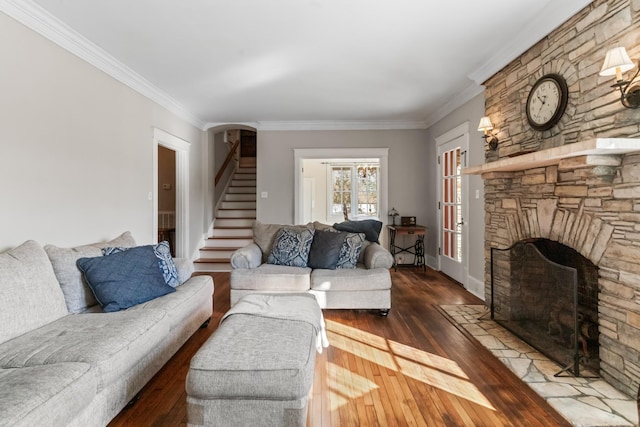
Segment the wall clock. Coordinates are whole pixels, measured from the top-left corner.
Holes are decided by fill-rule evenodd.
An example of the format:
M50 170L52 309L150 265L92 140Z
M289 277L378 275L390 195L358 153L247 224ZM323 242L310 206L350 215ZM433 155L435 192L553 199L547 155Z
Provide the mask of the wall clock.
M558 123L564 114L568 100L568 88L565 80L560 74L548 74L541 77L533 86L529 94L526 105L526 113L528 121L531 127L538 131L548 130Z

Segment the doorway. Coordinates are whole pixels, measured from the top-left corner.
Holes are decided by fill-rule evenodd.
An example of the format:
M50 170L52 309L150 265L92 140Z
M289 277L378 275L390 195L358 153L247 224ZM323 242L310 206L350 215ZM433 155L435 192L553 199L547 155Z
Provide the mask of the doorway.
M158 242L165 241L169 243L171 253L175 258L175 226L176 204L176 151L162 146L158 146L158 200Z
M159 162L160 152L162 148L173 151L175 171L174 169L175 182L172 186L175 190L174 201L175 199L174 217L173 254L177 257L189 257L188 250L189 222L189 154L190 144L186 141L168 133L160 129L154 128L153 133L153 197L149 200L153 200L153 232L152 241L157 243L160 229L160 193L166 191L162 188L163 183L160 177Z
M467 196L468 178L461 173L463 167L466 167L469 136L468 122L436 138L438 154L438 227L438 261L440 271L452 278L466 287L468 266L468 228L464 225L468 212Z

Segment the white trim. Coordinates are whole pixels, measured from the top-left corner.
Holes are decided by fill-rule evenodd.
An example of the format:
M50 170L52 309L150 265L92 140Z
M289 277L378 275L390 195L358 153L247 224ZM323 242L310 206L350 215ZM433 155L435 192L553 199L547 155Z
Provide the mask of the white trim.
M512 38L505 43L502 48L498 50L474 71L467 76L479 86L520 55L532 47L539 41L545 37L573 16L590 4L594 0L566 0L556 1L548 1L544 8L519 31L517 36Z
M388 211L388 164L389 148L329 148L327 149L294 149L294 220L296 224L301 223L303 210L301 193L302 189L302 160L307 159L315 159L338 158L343 159L354 158L358 159L367 158L376 158L380 159L380 174L379 178L380 204L380 220L385 224L387 220L387 216L383 214Z
M187 253L189 240L189 155L190 143L186 141L157 128L153 128L153 216L152 220L153 228L152 242L157 242L158 212L158 146L162 146L170 149L176 151L176 214L175 223L176 229L175 240L175 253L176 257L187 257Z
M268 131L302 131L311 130L315 131L324 130L403 130L426 129L428 125L423 121L395 121L391 120L353 121L320 121L271 121L257 122L255 125L257 130Z
M187 108L146 79L124 64L41 7L31 0L0 0L0 10L9 16L97 68L117 80L178 116L201 130L205 130L205 122L190 112Z
M469 120L441 135L435 138L436 144L438 146L442 145L458 137L469 133Z

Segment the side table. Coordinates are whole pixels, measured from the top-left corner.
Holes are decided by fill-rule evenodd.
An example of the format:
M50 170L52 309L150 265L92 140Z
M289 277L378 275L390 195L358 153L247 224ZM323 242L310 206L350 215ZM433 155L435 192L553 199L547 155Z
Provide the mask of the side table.
M409 226L397 225L387 225L389 232L389 250L394 259L393 269L397 272L397 267L400 265L416 266L426 271L426 266L424 252L424 241L426 234L426 227L421 225L413 225ZM401 236L404 235L415 236L415 240L412 245L405 247L397 246L395 240L397 236ZM415 259L413 264L398 264L395 255L403 252L414 255Z

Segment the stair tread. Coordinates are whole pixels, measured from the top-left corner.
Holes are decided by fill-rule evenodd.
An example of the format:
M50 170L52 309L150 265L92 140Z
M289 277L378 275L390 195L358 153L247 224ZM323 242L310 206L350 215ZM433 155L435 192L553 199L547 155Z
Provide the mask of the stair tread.
M211 236L206 239L211 240L215 240L234 239L251 239L254 237L252 236Z
M239 248L239 247L235 246L237 247L204 247L200 248L200 251L212 251L210 252L216 251L235 250Z

